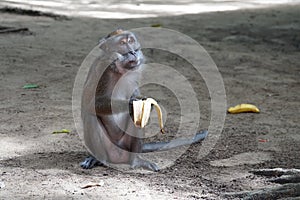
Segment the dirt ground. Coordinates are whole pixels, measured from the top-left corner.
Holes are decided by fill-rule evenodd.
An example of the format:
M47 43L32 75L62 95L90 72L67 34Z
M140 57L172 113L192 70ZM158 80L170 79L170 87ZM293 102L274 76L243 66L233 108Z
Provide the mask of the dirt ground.
M1 122L0 137L0 199L186 199L226 199L221 195L228 192L234 192L275 186L262 177L251 174L248 170L263 168L300 168L300 137L299 132L300 84L299 80L300 70L300 6L282 6L265 9L233 11L171 17L123 20L76 18L65 19L42 16L31 16L0 12L0 26L19 27L27 27L27 31L0 34L0 83L1 97L0 118ZM79 165L87 153L75 129L72 113L72 90L76 74L84 58L97 43L98 39L117 27L132 28L150 26L158 23L167 28L179 31L198 41L210 54L220 70L225 86L228 106L243 103L253 103L261 109L260 114L251 114L227 115L221 137L212 151L202 159L196 159L200 144L192 145L185 154L178 159L173 166L166 168L157 173L126 173L106 167L97 167L90 170L82 170ZM52 131L63 128L70 129L70 134L52 134ZM39 84L39 89L23 89L22 86L29 83ZM101 186L82 189L80 188L90 182L97 183L101 182ZM204 116L210 116L204 105Z

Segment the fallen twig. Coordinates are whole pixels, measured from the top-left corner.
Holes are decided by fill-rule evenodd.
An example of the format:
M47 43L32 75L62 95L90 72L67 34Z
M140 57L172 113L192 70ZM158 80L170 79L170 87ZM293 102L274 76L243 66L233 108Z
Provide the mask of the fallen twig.
M33 10L19 8L13 7L2 7L4 8L0 8L0 12L3 12L17 14L21 15L36 16L43 16L53 18L57 20L60 19L67 20L68 18L67 16L54 14L52 13L45 12Z
M267 199L276 199L290 197L300 197L300 169L288 169L276 168L272 169L262 169L249 171L256 175L264 176L269 177L268 181L278 183L282 185L269 188L265 188L257 190L251 191L246 191L229 193L225 193L223 197L230 198L241 198L246 200Z
M86 185L81 187L81 189L87 189L85 188L95 187L102 186L105 184L103 183L105 182L101 181L98 183L89 183Z
M6 27L8 28L0 29L0 34L6 33L17 32L22 32L29 31L29 29L27 28L16 28L12 27L14 28Z

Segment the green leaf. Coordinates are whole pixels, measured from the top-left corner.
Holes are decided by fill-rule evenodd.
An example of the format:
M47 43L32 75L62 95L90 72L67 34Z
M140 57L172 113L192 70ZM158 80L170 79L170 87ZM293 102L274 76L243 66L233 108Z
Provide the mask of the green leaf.
M28 89L37 88L40 86L36 84L27 84L23 86L23 89Z
M60 129L62 130L57 130L52 132L52 134L66 133L70 133L70 130L66 129Z
M152 24L151 27L157 27L155 28L162 27L162 25L160 24Z

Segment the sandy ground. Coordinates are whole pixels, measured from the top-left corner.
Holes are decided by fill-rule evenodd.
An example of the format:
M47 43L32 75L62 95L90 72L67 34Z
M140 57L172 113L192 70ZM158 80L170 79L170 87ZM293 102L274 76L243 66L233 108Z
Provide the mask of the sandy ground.
M273 185L261 177L252 175L249 169L281 167L286 168L300 168L299 84L300 30L300 6L282 6L267 9L188 15L173 17L121 20L107 20L82 18L60 19L42 16L30 16L5 13L0 13L0 26L27 27L30 31L0 34L1 97L0 160L0 199L185 199L223 199L222 194L235 191L252 190ZM200 144L192 145L186 153L179 158L173 166L153 174L126 173L106 167L98 167L91 170L84 170L79 167L79 163L87 154L74 126L71 107L73 83L80 64L99 39L117 27L131 28L149 26L158 23L167 28L177 30L193 38L206 48L216 63L223 77L226 90L228 106L246 102L253 103L261 109L261 114L251 114L227 115L222 135L214 149L205 157L200 160L196 159ZM54 129L70 128L71 134L51 134ZM28 83L37 83L40 88L27 90L21 87ZM101 186L84 189L80 188L90 182L101 182ZM205 109L206 105L202 107L205 116L209 116L209 109ZM192 80L199 77L191 77Z

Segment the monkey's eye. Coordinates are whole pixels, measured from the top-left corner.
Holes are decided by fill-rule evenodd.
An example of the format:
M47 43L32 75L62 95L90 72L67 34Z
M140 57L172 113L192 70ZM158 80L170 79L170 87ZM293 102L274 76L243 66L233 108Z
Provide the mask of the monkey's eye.
M120 41L121 46L122 45L126 44L126 41L124 39Z
M131 36L128 40L129 43L131 44L135 42L135 39L132 37Z

